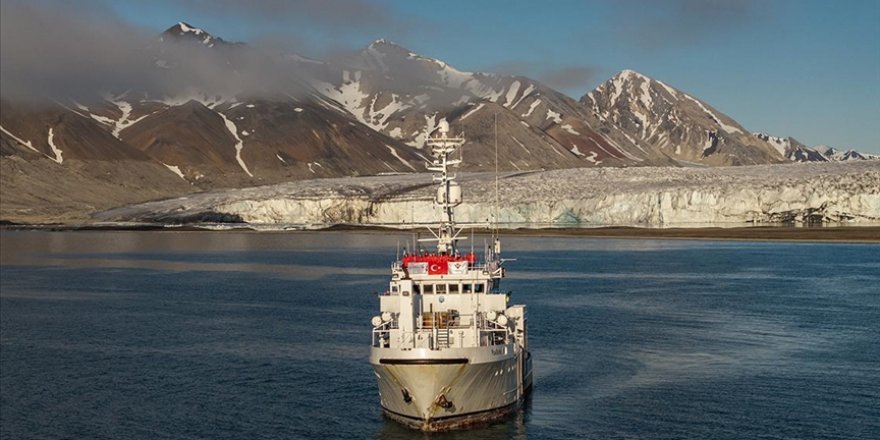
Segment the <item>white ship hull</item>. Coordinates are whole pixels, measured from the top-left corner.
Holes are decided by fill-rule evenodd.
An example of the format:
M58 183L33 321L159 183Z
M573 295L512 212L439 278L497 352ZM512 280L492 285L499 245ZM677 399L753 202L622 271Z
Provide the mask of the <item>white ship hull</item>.
M463 137L448 137L449 125L443 119L438 126L439 136L430 136L426 142L433 158L427 168L438 173L432 178L439 183L435 202L444 209L445 219L435 228L429 228L433 238L414 238L412 248L392 263L389 290L378 295L380 314L371 318L372 334L370 361L378 381L381 406L387 416L407 426L426 431L441 431L490 422L514 411L522 402L531 385L531 359L529 354L526 308L523 304L509 305L510 292L502 292L499 285L504 274L500 240L494 236L491 249L487 241L483 261L479 263L475 251L464 253L457 246L463 231L454 222L453 208L462 202L461 188L448 167L458 165L462 159L451 157L465 142ZM418 243L436 240L436 252L428 252Z
M530 366L523 357L524 353L513 344L498 346L446 349L441 352L420 349L406 350L383 348L374 348L371 354L371 362L378 380L381 405L387 416L408 426L426 431L440 431L487 423L501 418L517 409L531 384Z

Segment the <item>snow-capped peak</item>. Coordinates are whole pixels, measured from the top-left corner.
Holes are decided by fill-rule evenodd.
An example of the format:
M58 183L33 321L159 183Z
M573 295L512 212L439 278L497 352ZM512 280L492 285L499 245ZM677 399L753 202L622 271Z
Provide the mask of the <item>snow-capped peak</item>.
M361 52L373 57L379 56L384 57L389 56L394 57L398 57L406 59L419 59L433 61L437 61L420 55L392 41L381 38L376 40L366 47Z
M181 21L169 28L163 33L163 36L170 36L176 39L186 39L192 41L197 41L208 47L213 47L218 43L223 43L222 39L215 37L203 29L193 26L185 22Z
M824 145L818 145L812 148L827 159L831 161L865 160L877 160L880 156L863 153L853 150L848 150L840 149Z
M799 162L849 161L852 160L877 160L878 156L862 153L852 150L843 150L825 145L818 145L811 148L807 147L791 137L786 138L773 136L763 133L755 132L754 136L768 143L778 150L785 157L790 161Z
M366 49L368 50L389 51L387 50L400 51L410 53L410 51L396 43L386 39L381 38L374 41L368 45Z
M618 73L615 77L620 78L626 80L638 79L650 81L651 79L642 74L633 70L628 69L624 69Z
M667 93L673 97L678 97L678 92L668 85L661 81L654 79L634 70L628 69L623 69L608 81L621 84L638 80L644 83L642 87L652 86L655 84L665 89Z
M390 42L383 38L379 38L372 42L368 47L374 48L380 46L387 44L395 45L396 46L397 45L391 42Z
M193 27L182 21L177 23L177 27L179 28L181 32L188 33L193 33L196 35L200 35L205 32L205 31L199 28Z
M437 69L442 71L449 70L452 75L456 75L462 73L452 68L445 62L432 58L420 55L404 47L383 38L384 39L378 39L361 51L362 56L371 60L370 64L374 65L382 71L387 73L389 70L388 63L406 63L411 61L424 62L428 62L437 66Z
M793 148L790 138L783 138L769 135L769 134L758 132L754 132L753 135L758 138L768 143L772 146L784 157L789 157L790 153Z

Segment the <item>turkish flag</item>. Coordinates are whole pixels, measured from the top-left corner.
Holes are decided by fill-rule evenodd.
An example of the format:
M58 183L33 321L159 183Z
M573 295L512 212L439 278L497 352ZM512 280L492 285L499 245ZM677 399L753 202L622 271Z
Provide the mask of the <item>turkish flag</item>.
M446 261L430 261L428 267L428 271L429 275L447 274L448 268Z

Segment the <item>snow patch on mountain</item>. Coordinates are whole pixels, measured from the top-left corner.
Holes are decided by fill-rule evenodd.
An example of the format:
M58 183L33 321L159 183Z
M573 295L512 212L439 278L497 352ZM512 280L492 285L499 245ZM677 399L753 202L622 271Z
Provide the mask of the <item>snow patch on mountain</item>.
M520 81L514 81L509 87L507 93L505 97L505 101L504 106L510 108L512 103L515 98L520 86Z
M530 84L524 89L523 89L517 100L516 97L516 93L519 89L521 85L519 81L514 81L507 95L507 99L505 107L512 109L516 108L517 106L535 90L534 84ZM515 101L511 103L510 99L511 97L511 92L513 92L512 96L514 97ZM516 90L514 90L514 85L516 85Z
M375 130L378 131L384 130L388 124L388 119L397 112L404 110L410 107L410 106L402 102L399 96L395 94L391 94L392 100L381 109L375 109L375 104L379 96L378 94L373 96L367 111L369 116L363 122Z
M685 94L685 97L693 102L697 105L717 124L724 130L729 133L742 133L742 130L736 127L727 124L722 121L715 113L710 110L700 101L694 98L689 95Z
M565 125L561 125L561 128L566 131L574 135L580 135L580 133L573 128L570 124L563 124Z
M521 117L529 117L534 111L539 104L540 106L541 100L539 99L535 99L530 105L526 113L522 114Z
M438 60L434 60L440 67L440 75L442 83L451 88L462 88L466 83L474 80L472 73L460 71L445 63Z
M352 72L345 69L342 74L342 84L336 88L331 84L317 81L316 85L323 94L341 106L362 123L369 125L363 115L363 102L369 97L368 93L362 91L360 81L362 73L359 71Z
M417 148L422 148L430 135L430 134L434 132L439 125L440 121L444 121L447 119L443 118L437 120L437 113L430 115L425 115L425 119L426 123L423 129L414 133L415 138L411 141L405 143L408 145Z
M650 93L650 80L645 78L640 84L640 89L639 100L646 109L653 109L653 100Z
M511 139L518 145L527 153L530 155L533 153L520 141L515 137L511 135Z
M230 96L210 95L192 90L175 96L164 96L160 98L147 99L143 102L153 102L160 103L168 107L175 107L184 105L191 101L197 102L212 110L220 104L231 103L236 103L235 97ZM115 126L117 121L108 119L111 126ZM144 118L142 117L137 120L130 123L125 124L126 127ZM250 104L245 106L252 109L254 104Z
M663 82L657 80L653 80L651 81L655 82L665 89L671 96L676 97L678 96L678 92L674 89Z
M43 154L33 146L30 140L26 141L16 136L10 132L0 125L0 131L1 131L23 146L35 152Z
M119 119L115 122L114 127L112 133L114 137L119 138L120 131L132 122L128 120L131 114L132 107L129 103L119 100L110 101L115 104L121 111L121 115Z
M48 133L48 138L47 140L48 144L55 155L55 157L53 160L59 164L63 164L62 150L55 145L54 140L54 129L50 126Z
M466 84L468 90L475 95L496 104L505 90L504 88L496 89L493 87L478 81L473 81Z
M178 176L185 181L189 182L188 181L185 177L183 173L178 166L173 166L168 164L162 163L166 168Z
M755 136L767 142L775 148L783 157L787 157L787 152L792 146L790 140L772 136L765 135L763 136L759 133L755 133Z
M414 167L407 161L400 156L395 148L391 146L386 144L386 146L390 151L392 155L396 158L402 163L413 171L416 171Z
M205 32L202 29L189 26L189 25L183 22L178 22L177 24L181 31L185 33L193 33L196 35L200 35Z
M406 103L399 95L392 93L390 102L377 109L376 104L380 97L378 93L371 95L363 90L362 77L363 73L359 71L353 71L343 70L342 85L335 87L331 84L318 81L315 82L316 87L328 98L340 105L360 122L379 132L387 128L389 119L396 113L420 104L422 100L419 96L413 97L410 103Z
M191 34L191 36L203 44L208 47L213 47L217 41L217 39L207 32L202 29L189 25L184 22L178 22L176 26L171 29L177 28L177 35L182 36ZM159 41L165 41L161 37Z
M116 121L110 118L99 115L94 114L89 112L89 116L93 119L100 123L111 127L115 126Z
M106 98L107 101L115 105L119 109L121 114L119 119L114 120L107 118L102 119L112 127L112 135L119 140L121 131L135 124L141 120L153 114L153 113L143 115L135 120L130 119L132 112L132 105L129 103L120 99L119 97L115 98ZM90 115L96 119L96 115Z
M235 147L236 153L236 160L240 166L248 175L248 176L253 177L253 174L249 170L242 157L241 153L243 149L243 141L238 134L236 125L222 113L218 111L217 113L223 120L227 129L236 141Z
M472 109L467 112L463 115L461 116L460 120L464 120L481 109L485 106L485 102L482 102Z

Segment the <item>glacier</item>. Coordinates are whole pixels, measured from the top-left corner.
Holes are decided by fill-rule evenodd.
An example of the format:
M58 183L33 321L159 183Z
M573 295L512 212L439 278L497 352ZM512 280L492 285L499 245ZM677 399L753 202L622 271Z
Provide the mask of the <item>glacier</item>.
M463 189L464 201L456 210L457 222L483 224L496 221L500 227L583 227L606 226L689 227L782 223L805 224L880 224L880 161L838 163L807 163L707 168L638 167L624 168L592 168L543 171L504 172L498 175L497 206L493 173L459 173L458 179ZM306 180L266 186L216 191L118 208L96 214L99 221L183 222L199 219L225 218L257 225L304 225L317 227L336 224L380 225L400 227L418 226L441 218L441 210L433 204L434 190L430 175L424 173Z

